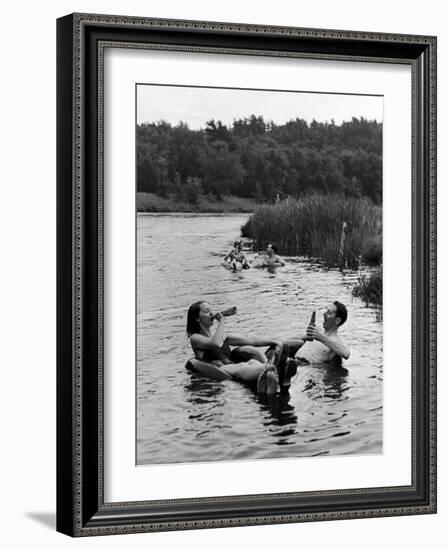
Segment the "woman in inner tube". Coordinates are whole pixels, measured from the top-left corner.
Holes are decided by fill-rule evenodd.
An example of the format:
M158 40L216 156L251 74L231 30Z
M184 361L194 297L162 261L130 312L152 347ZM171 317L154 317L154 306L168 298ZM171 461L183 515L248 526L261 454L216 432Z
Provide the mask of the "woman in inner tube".
M280 389L287 389L290 384L290 378L294 373L285 371L289 371L287 362L288 352L287 346L283 346L280 341L269 338L252 337L248 338L233 334L226 334L225 325L225 316L219 312L214 314L209 304L203 300L190 305L187 316L187 332L196 360L194 365L201 373L201 365L212 365L225 373L230 378L247 382L257 382L257 391L261 393L274 394ZM258 348L270 346L266 354ZM217 321L217 328L213 327ZM234 350L230 346L235 346Z

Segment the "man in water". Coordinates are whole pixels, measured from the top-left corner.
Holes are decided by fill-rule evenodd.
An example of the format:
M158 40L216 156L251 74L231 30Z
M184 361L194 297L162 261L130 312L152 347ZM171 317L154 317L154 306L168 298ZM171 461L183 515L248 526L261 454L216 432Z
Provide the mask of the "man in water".
M346 306L339 301L335 301L327 307L323 315L323 331L312 324L307 327L306 336L296 341L297 349L294 356L300 364L314 364L331 363L340 366L342 359L348 359L350 355L350 349L338 334L339 329L345 322L348 315Z
M281 385L283 389L288 389L290 385L290 379L297 373L297 366L314 364L327 365L331 367L342 368L342 359L348 360L350 353L350 349L342 339L338 333L340 327L346 322L348 314L346 306L338 300L327 306L323 316L323 331L315 326L310 324L307 328L306 334L299 339L292 339L285 342L288 352L289 357L284 363L284 372L281 377Z
M267 245L265 262L267 266L284 266L285 262L281 257L277 255L277 248L275 244L271 243Z

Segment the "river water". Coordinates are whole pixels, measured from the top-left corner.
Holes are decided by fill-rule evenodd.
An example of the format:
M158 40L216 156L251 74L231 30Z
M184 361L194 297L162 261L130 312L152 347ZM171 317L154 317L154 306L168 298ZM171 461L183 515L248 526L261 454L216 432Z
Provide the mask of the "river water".
M353 454L382 453L382 323L377 308L367 308L361 300L352 297L351 291L360 273L340 272L300 258L285 258L288 264L274 273L261 269L251 269L236 273L224 269L219 263L238 235L247 215L142 214L137 216L137 464L148 464ZM238 314L225 322L227 331L245 335L256 334L282 339L302 334L313 310L317 310L317 325L321 326L324 307L337 299L348 306L349 318L339 332L351 348L351 358L344 363L348 373L331 371L326 367L301 366L287 397L260 397L249 388L235 381L213 381L185 370L185 362L193 355L185 334L186 314L189 305L198 300L207 300L216 311L232 305L238 306Z

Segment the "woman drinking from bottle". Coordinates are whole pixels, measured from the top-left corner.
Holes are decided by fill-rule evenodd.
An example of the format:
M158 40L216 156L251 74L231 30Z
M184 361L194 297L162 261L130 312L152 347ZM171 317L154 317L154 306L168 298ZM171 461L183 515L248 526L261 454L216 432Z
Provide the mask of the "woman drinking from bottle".
M257 382L257 388L260 393L274 394L278 389L278 376L276 366L282 359L282 346L280 341L271 338L259 337L245 337L240 335L227 333L225 325L225 317L236 313L236 308L231 308L223 312L213 313L211 307L207 302L199 301L190 306L187 316L187 332L196 360L192 362L195 369L201 371L202 365L206 371L207 364L217 368L230 378L247 382ZM266 355L259 347L270 347Z

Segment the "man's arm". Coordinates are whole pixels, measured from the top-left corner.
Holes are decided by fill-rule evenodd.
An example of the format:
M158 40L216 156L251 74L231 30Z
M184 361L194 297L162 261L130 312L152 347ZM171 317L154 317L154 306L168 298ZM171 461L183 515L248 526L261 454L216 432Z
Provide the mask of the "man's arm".
M347 360L350 356L350 350L348 346L338 338L336 339L330 338L318 329L315 327L310 325L307 329L307 337L312 338L321 342L325 345L331 350L338 356L343 358Z

